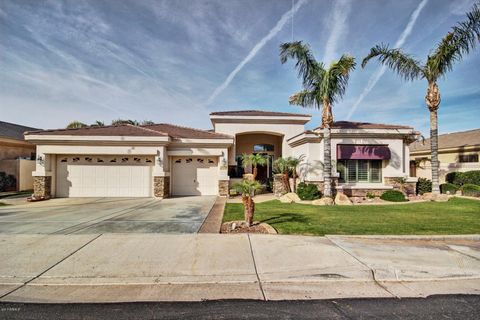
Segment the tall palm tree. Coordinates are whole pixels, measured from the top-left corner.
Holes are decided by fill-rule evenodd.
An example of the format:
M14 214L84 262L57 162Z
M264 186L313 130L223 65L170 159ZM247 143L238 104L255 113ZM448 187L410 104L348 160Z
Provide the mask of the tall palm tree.
M76 129L81 128L89 126L88 125L79 121L73 121L69 123L66 128L69 129Z
M350 73L354 70L356 65L354 57L344 54L338 61L334 61L327 69L322 62L316 61L308 45L298 41L296 42L285 43L280 46L280 59L282 64L287 62L288 59L294 59L297 61L295 66L302 81L303 90L292 95L289 99L290 105L298 105L304 107L311 107L322 110L322 121L324 148L324 195L328 197L332 197L332 181L331 177L332 173L331 162L331 142L330 133L333 120L332 105L342 98L346 90Z
M445 76L447 72L452 70L454 63L460 60L473 49L480 40L480 12L479 3L475 3L471 11L466 14L467 18L465 21L457 23L447 35L439 42L434 50L427 57L426 62L421 62L410 55L405 53L400 48L390 49L388 45L382 44L371 48L370 53L362 60L362 69L367 64L370 59L377 57L380 62L394 71L404 79L410 81L421 79L427 80L428 84L425 99L427 107L430 113L431 168L432 170L432 193L436 194L440 194L439 183L438 140L438 124L437 115L441 99L437 81L440 77Z

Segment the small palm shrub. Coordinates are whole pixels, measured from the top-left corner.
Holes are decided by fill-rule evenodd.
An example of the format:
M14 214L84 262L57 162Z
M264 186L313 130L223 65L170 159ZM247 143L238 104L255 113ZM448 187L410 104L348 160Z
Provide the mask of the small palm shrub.
M405 195L401 192L397 190L390 190L386 191L379 197L383 200L393 202L404 202L409 200L405 199Z
M461 187L462 195L466 196L479 197L480 197L480 185L469 184L465 184Z
M459 187L451 183L445 183L440 185L440 189L442 194L455 194L459 188Z
M313 200L318 199L321 197L321 193L319 191L316 184L307 184L303 182L302 182L298 184L297 189L297 194L300 198L302 200Z
M431 180L424 178L419 178L416 185L417 194L423 195L425 193L431 192L432 190L432 184Z
M5 191L16 186L16 180L15 176L12 175L8 175L4 172L0 172L0 192Z
M374 199L376 197L374 193L370 192L367 192L366 194L366 198L370 199Z

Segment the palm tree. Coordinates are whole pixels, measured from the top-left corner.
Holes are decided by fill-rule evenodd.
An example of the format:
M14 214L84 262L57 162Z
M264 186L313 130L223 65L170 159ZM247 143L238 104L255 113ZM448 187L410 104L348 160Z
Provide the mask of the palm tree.
M256 181L246 180L242 180L242 182L236 183L234 187L237 192L242 195L242 202L244 206L244 218L247 225L249 228L253 224L253 220L255 208L255 204L253 198L256 192L261 189L261 184Z
M354 57L344 54L338 61L334 61L327 69L322 62L316 61L308 45L298 41L296 42L285 43L280 46L280 59L282 64L287 62L288 59L294 59L297 61L295 66L302 81L303 90L292 95L289 99L290 105L298 105L304 107L311 107L322 110L322 121L324 148L324 195L328 197L332 197L332 185L331 145L330 132L333 121L332 105L343 97L348 83L350 72L354 70L356 65Z
M362 60L362 69L367 64L370 59L377 57L380 62L394 71L404 79L410 81L421 79L427 80L428 84L425 99L427 107L430 113L431 168L432 170L432 193L436 194L440 194L439 183L438 142L438 123L437 116L438 110L441 100L437 80L441 77L445 76L448 71L451 71L455 62L459 61L475 47L480 38L480 12L479 3L475 3L471 11L466 14L467 18L465 21L457 23L447 35L439 42L434 50L428 55L425 64L415 59L411 55L404 53L400 48L390 49L388 45L382 44L371 48L370 53Z
M77 121L73 121L69 123L66 128L69 129L76 129L86 127L88 127L88 125L84 123Z
M252 172L253 178L255 181L258 171L257 167L259 166L263 166L267 165L268 161L268 158L263 155L259 154L242 154L241 156L242 166L245 168L252 166Z
M97 120L92 124L89 126L94 127L101 127L105 126L104 122L99 120Z
M286 164L289 169L292 173L293 183L293 192L296 192L296 186L297 172L297 168L300 164L304 158L303 154L302 156L298 157L299 158L293 157L288 157L286 160Z
M140 125L138 124L140 123L136 120L126 119L117 119L112 121L111 124L115 126L118 125L123 125L128 124L136 126Z
M284 158L279 158L274 161L273 166L273 170L275 173L282 174L282 178L285 189L288 192L290 192L289 176L289 172L290 168L288 163L286 159Z

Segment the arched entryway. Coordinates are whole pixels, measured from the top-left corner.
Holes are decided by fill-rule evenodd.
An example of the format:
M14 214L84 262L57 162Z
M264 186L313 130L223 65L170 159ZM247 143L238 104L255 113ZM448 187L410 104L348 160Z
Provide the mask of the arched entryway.
M235 145L235 154L236 166L233 174L240 178L244 171L247 172L251 172L251 168L243 169L240 159L241 155L245 153L248 154L261 154L265 156L269 159L268 165L263 167L258 167L257 181L266 181L272 177L272 165L275 160L282 156L282 151L283 135L269 132L245 132L236 134Z

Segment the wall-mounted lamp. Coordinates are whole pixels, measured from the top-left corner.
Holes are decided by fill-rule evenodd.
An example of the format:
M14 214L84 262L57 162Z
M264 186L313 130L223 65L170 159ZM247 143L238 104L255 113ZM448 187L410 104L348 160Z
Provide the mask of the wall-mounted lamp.
M44 160L42 156L38 156L36 160L38 161L36 162L42 166L44 165Z
M222 161L222 165L225 166L227 165L227 162L225 158L223 158Z
M158 165L161 166L163 165L163 162L161 157L158 157L157 160Z

